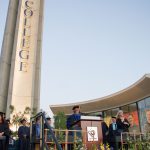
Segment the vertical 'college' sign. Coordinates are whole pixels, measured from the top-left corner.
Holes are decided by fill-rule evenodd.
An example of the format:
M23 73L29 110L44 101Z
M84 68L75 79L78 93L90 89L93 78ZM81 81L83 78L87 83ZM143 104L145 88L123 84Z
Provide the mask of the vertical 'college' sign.
M14 59L14 75L12 81L13 79L13 90L12 94L14 98L13 98L16 103L17 99L21 98L20 99L25 102L29 101L30 102L32 97L34 96L34 87L37 59L36 60L38 47L39 28L40 8L40 4L41 0L19 0L19 5L17 21L16 30L14 52L15 52Z
M24 4L24 8L23 13L24 14L23 19L23 26L22 33L21 44L19 52L20 62L19 71L27 72L28 68L28 61L30 57L30 53L31 49L30 50L31 38L32 34L31 36L32 25L31 27L32 18L34 14L33 10L34 6L34 1L32 0L25 0L23 6Z

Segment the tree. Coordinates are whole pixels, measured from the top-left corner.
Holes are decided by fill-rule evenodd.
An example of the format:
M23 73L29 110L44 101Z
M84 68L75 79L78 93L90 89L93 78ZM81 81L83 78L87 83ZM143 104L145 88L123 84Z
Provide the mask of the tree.
M26 119L27 121L28 116L28 114L29 116L31 112L31 108L29 107L25 107L24 111L22 112L16 112L16 110L14 106L12 105L9 106L10 114L12 115L11 120L12 123L15 127L17 132L18 127L20 124L20 122L22 119Z
M14 111L14 109L15 109L13 105L11 105L9 107L10 113L11 115Z
M34 116L37 114L37 108L33 108L31 113L33 117Z
M54 117L54 124L56 129L66 129L66 119L67 121L66 116L64 112L58 112Z
M26 107L24 111L24 114L30 114L31 110L31 108L30 107Z

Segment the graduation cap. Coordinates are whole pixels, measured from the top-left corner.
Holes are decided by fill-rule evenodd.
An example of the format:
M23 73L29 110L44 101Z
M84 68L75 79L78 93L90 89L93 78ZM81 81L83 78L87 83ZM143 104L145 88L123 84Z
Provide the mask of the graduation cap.
M4 112L0 112L0 114L4 115L5 113Z
M72 110L75 110L76 108L80 108L79 105L74 105L76 106L73 106Z
M51 120L51 118L49 117L47 117L46 120Z
M112 116L112 118L116 119L116 116Z
M6 119L6 121L9 125L10 123L10 119Z
M5 113L4 112L0 112L0 115L4 117L5 119Z
M27 122L27 120L25 119L23 119L20 121L21 125L24 121Z

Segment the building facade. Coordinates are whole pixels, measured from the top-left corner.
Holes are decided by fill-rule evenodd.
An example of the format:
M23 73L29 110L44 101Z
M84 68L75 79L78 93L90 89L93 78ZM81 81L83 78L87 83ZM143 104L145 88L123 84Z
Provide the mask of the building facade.
M109 125L111 120L111 116L116 116L119 110L123 110L125 117L139 129L139 131L143 131L144 130L144 126L148 119L148 116L150 121L150 74L146 74L139 80L135 83L129 87L123 90L108 96L92 100L76 103L57 105L50 105L50 108L54 114L54 115L58 112L60 111L65 112L66 116L72 113L72 107L75 105L79 105L81 108L81 112L87 115L94 116L99 116L103 117L105 122Z
M0 111L5 112L8 118L10 114L10 106L14 106L16 112L22 112L27 107L38 110L39 109L40 95L40 83L41 61L41 48L42 38L43 18L43 14L44 0L10 0L8 10L3 41L2 45L0 61Z

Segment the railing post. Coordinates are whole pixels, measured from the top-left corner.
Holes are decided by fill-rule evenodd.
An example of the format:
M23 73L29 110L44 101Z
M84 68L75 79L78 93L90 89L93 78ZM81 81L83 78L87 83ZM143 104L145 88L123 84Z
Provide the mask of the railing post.
M121 146L123 150L123 140L122 135L123 133L121 131Z
M76 147L76 141L77 137L76 134L76 130L72 132L74 132L74 147Z
M65 150L67 150L68 146L68 130L65 130Z

